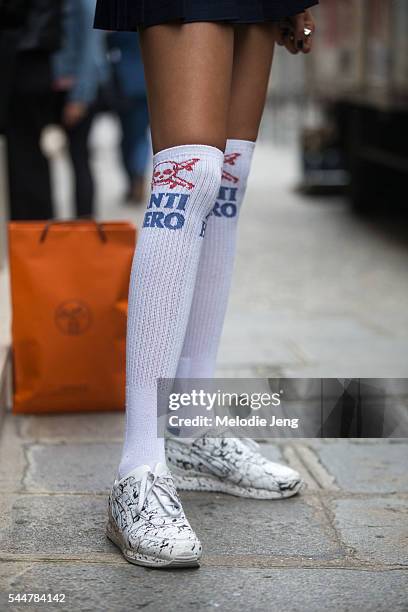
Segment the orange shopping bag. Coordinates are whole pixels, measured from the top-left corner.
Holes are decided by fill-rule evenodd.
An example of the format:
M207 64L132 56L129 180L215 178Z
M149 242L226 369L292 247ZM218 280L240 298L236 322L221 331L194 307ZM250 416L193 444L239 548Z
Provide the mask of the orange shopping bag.
M125 376L125 344L128 289L132 257L135 245L136 229L130 222L75 221L51 222L25 221L9 222L9 241L12 311L13 371L14 396L13 412L33 413L99 410L121 410L124 406Z

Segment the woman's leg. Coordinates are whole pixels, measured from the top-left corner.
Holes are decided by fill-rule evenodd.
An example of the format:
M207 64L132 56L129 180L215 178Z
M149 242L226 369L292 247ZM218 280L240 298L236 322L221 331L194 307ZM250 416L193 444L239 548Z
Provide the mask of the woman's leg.
M219 189L225 141L233 55L233 31L231 26L209 23L197 23L185 25L162 25L149 28L142 32L140 37L145 66L153 144L155 154L151 195L133 262L130 285L127 342L126 428L125 442L119 472L122 477L140 464L154 465L164 461L164 441L157 438L156 396L156 378L172 378L175 374L187 325L204 232L204 220L212 208Z
M253 150L264 106L274 44L274 26L265 24L237 28L236 32L228 127L228 137L220 190L210 217L201 254L190 317L177 376L188 378L212 377L214 373L216 356L226 308L233 266L238 215L244 195ZM167 441L167 458L177 485L180 489L217 491L251 498L268 499L291 497L299 491L302 483L300 475L291 468L271 462L261 455L255 442L251 444L238 439L222 437L197 436L194 440L170 437ZM195 436L193 432L183 429L183 435Z
M221 187L212 214L209 219L201 255L187 331L177 373L177 378L213 378L215 370L216 357L226 311L233 267L239 210L245 193L252 155L264 107L274 47L274 24L236 26L234 40L234 54L228 120L227 141Z
M233 57L233 27L218 23L192 23L183 25L171 24L147 28L141 33L140 38L147 87L153 146L154 153L167 148L187 144L206 144L224 150L226 138Z
M227 138L236 139L251 141L256 141L264 109L273 56L275 40L275 24L264 23L235 27L233 68L228 119Z

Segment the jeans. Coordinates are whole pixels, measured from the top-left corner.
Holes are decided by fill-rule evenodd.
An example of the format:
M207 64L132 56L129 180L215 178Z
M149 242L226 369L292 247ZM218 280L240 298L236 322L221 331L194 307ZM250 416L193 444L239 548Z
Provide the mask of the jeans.
M135 178L144 176L148 157L150 152L150 145L147 130L149 119L146 97L133 97L127 99L118 110L118 114L122 129L122 138L121 147L124 166L131 184Z

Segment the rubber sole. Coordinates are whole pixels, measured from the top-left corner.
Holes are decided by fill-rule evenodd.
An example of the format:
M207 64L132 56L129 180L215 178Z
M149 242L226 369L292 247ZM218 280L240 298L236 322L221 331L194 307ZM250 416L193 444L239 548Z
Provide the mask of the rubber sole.
M214 492L223 493L239 497L254 499L282 499L291 497L297 494L303 486L303 481L294 481L291 486L283 490L275 491L250 487L243 487L239 485L218 479L209 475L193 475L189 476L178 472L177 468L172 467L172 475L177 489L181 490Z
M119 532L108 522L106 530L107 538L118 547L127 561L133 564L157 569L178 568L186 568L199 567L200 563L196 556L184 556L177 557L171 560L167 560L150 557L146 555L141 555L127 548Z

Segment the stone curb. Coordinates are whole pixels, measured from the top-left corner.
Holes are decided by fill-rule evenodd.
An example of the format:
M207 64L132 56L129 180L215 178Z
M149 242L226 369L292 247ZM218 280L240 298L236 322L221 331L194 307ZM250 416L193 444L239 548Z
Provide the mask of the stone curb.
M11 408L12 402L12 371L11 348L8 346L0 346L0 431L1 431L6 415Z
M12 400L11 387L12 389L12 374L11 343L9 331L9 308L6 301L6 298L2 298L0 302L0 307L5 311L0 313L0 431L3 424L5 414L11 408ZM9 290L8 283L9 285L7 267L0 269L0 295L4 296L8 296Z

